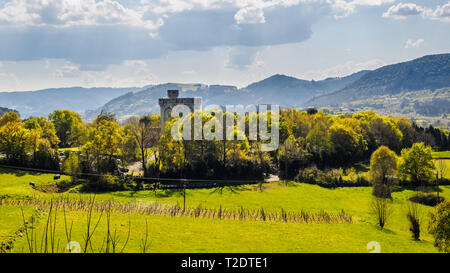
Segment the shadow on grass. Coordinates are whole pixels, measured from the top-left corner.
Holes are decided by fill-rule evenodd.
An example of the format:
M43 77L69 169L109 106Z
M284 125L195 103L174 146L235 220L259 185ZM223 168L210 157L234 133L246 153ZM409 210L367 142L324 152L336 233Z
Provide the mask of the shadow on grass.
M221 186L213 189L210 193L210 195L216 194L221 195L222 195L227 192L228 192L231 194L239 194L241 190L242 192L243 190L243 188L238 186Z
M3 174L5 174L14 175L18 177L22 177L27 175L34 176L51 175L55 175L53 174L44 173L32 171L26 171L14 169L10 169L0 168L0 175Z
M23 171L19 170L11 169L6 169L0 168L0 175L3 174L7 174L14 175L20 177L27 175L40 175L40 173Z

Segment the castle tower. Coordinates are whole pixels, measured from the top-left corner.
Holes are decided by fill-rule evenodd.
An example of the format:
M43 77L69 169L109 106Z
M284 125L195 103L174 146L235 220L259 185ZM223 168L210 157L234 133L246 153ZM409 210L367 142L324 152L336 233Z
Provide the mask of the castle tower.
M173 108L177 105L182 104L188 106L191 110L192 113L196 110L200 110L201 108L202 98L179 98L179 90L168 90L167 95L168 93L168 98L160 98L159 101L160 110L161 118L161 127L163 131L165 123L171 119L171 113Z

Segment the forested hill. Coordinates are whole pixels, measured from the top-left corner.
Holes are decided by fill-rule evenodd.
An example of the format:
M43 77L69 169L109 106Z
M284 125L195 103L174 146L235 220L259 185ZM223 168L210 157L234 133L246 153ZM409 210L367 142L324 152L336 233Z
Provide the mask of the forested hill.
M21 115L25 118L31 115L36 116L46 116L54 110L60 110L69 109L77 112L82 113L89 109L95 109L103 105L113 98L120 96L126 93L141 90L141 88L131 87L133 88L91 88L74 87L70 88L59 88L34 91L16 92L0 92L0 100L1 106L15 109L19 111Z
M12 109L1 107L0 108L0 116L1 116L6 113L9 112L17 112L17 111Z
M86 113L85 118L91 120L95 118L97 114L103 111L114 113L122 120L133 115L140 115L148 113L155 113L159 112L158 98L165 97L168 89L179 89L181 92L180 97L202 97L204 106L213 104L220 105L225 105L230 104L234 105L267 104L277 104L283 107L292 107L299 106L316 95L338 90L362 77L367 71L361 71L345 77L326 78L328 79L317 81L307 81L284 75L277 74L261 81L251 84L245 88L239 89L235 86L223 85L188 84L170 83L154 86L142 91L128 93L120 97L114 99L95 111L90 111Z
M358 80L350 84L341 90L324 95L318 96L309 101L307 104L318 107L325 106L336 106L342 103L347 102L364 100L376 96L390 96L412 91L429 90L435 90L450 87L450 54L438 54L425 56L411 61L385 66L365 74Z

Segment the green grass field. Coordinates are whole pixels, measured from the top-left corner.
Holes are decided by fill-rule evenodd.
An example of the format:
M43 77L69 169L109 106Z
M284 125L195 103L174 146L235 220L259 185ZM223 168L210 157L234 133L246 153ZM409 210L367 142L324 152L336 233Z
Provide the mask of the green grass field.
M434 158L439 157L446 157L450 158L450 151L444 151L440 152L433 152L432 155Z
M431 235L427 233L428 219L427 213L434 208L419 205L423 218L421 241L414 241L411 237L406 216L408 198L415 193L411 190L397 187L393 195L393 214L383 231L377 227L374 218L370 213L371 187L327 189L307 184L274 182L265 184L262 193L256 185L231 188L225 188L221 191L210 189L187 190L186 203L188 207L194 208L200 205L204 208L238 209L242 206L247 209L278 212L282 209L288 212L314 212L325 211L334 214L343 210L354 217L354 222L345 224L322 224L227 220L187 217L151 216L134 213L113 213L111 217L111 226L117 228L120 239L119 246L125 241L128 229L128 221L131 221L131 236L125 252L140 252L139 245L145 231L145 222L147 218L149 228L150 252L364 252L369 252L366 248L367 242L374 241L381 243L381 252L436 252ZM35 196L41 200L56 198L61 195L36 192L27 184L32 180L38 183L53 183L53 175L18 172L10 172L3 170L0 174L0 195L8 195L10 199ZM180 191L143 191L141 192L116 192L96 195L96 201L101 202L113 199L115 202L147 204L157 201L163 204L183 204L183 197ZM66 219L74 224L72 240L83 242L86 217L86 211L69 211ZM20 224L15 216L20 211L20 207L7 205L0 208L2 222L1 229L9 233ZM99 250L106 233L106 218L104 214L93 237L94 252ZM62 212L58 212L56 230L62 251L66 242ZM27 242L24 236L15 241L14 252L27 251ZM72 199L87 199L90 194L63 194ZM441 196L450 199L450 186L441 186ZM45 221L41 219L37 230L38 234L42 229ZM13 215L8 218L3 215ZM94 218L100 215L95 213Z

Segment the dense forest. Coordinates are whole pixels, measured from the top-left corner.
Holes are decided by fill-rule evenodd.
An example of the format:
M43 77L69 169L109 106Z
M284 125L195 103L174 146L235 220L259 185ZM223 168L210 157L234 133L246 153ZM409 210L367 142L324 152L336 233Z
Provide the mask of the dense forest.
M160 178L219 179L261 180L274 173L283 179L335 184L344 183L343 176L354 183L365 184L371 179L358 174L358 166L368 165L375 152L381 148L387 149L400 158L417 143L423 144L419 148L429 154L433 150L445 150L450 148L450 139L448 131L433 127L421 128L407 118L400 118L381 116L372 111L368 111L345 115L331 115L312 109L303 112L293 109L280 110L279 121L280 145L276 151L264 152L260 148L263 141L259 139L255 141L249 140L249 119L269 119L269 127L274 127L268 113L251 113L245 115L246 129L241 132L235 125L234 136L241 135L241 140L175 140L171 134L171 128L179 118L172 119L164 128L160 128L160 115L133 117L120 124L113 114L101 112L92 123L85 123L79 114L68 110L52 112L48 117L31 117L23 121L16 112L9 112L0 117L0 151L2 164L59 171L72 174L75 181L84 181L95 186L120 184L130 164L140 162L144 177ZM428 171L426 176L398 175L402 180L415 182L433 180L433 174ZM204 110L202 117L203 124L218 117ZM228 116L237 119L236 115L229 113L221 113L224 117ZM96 174L99 176L87 176L83 174ZM192 113L185 120L194 118Z

